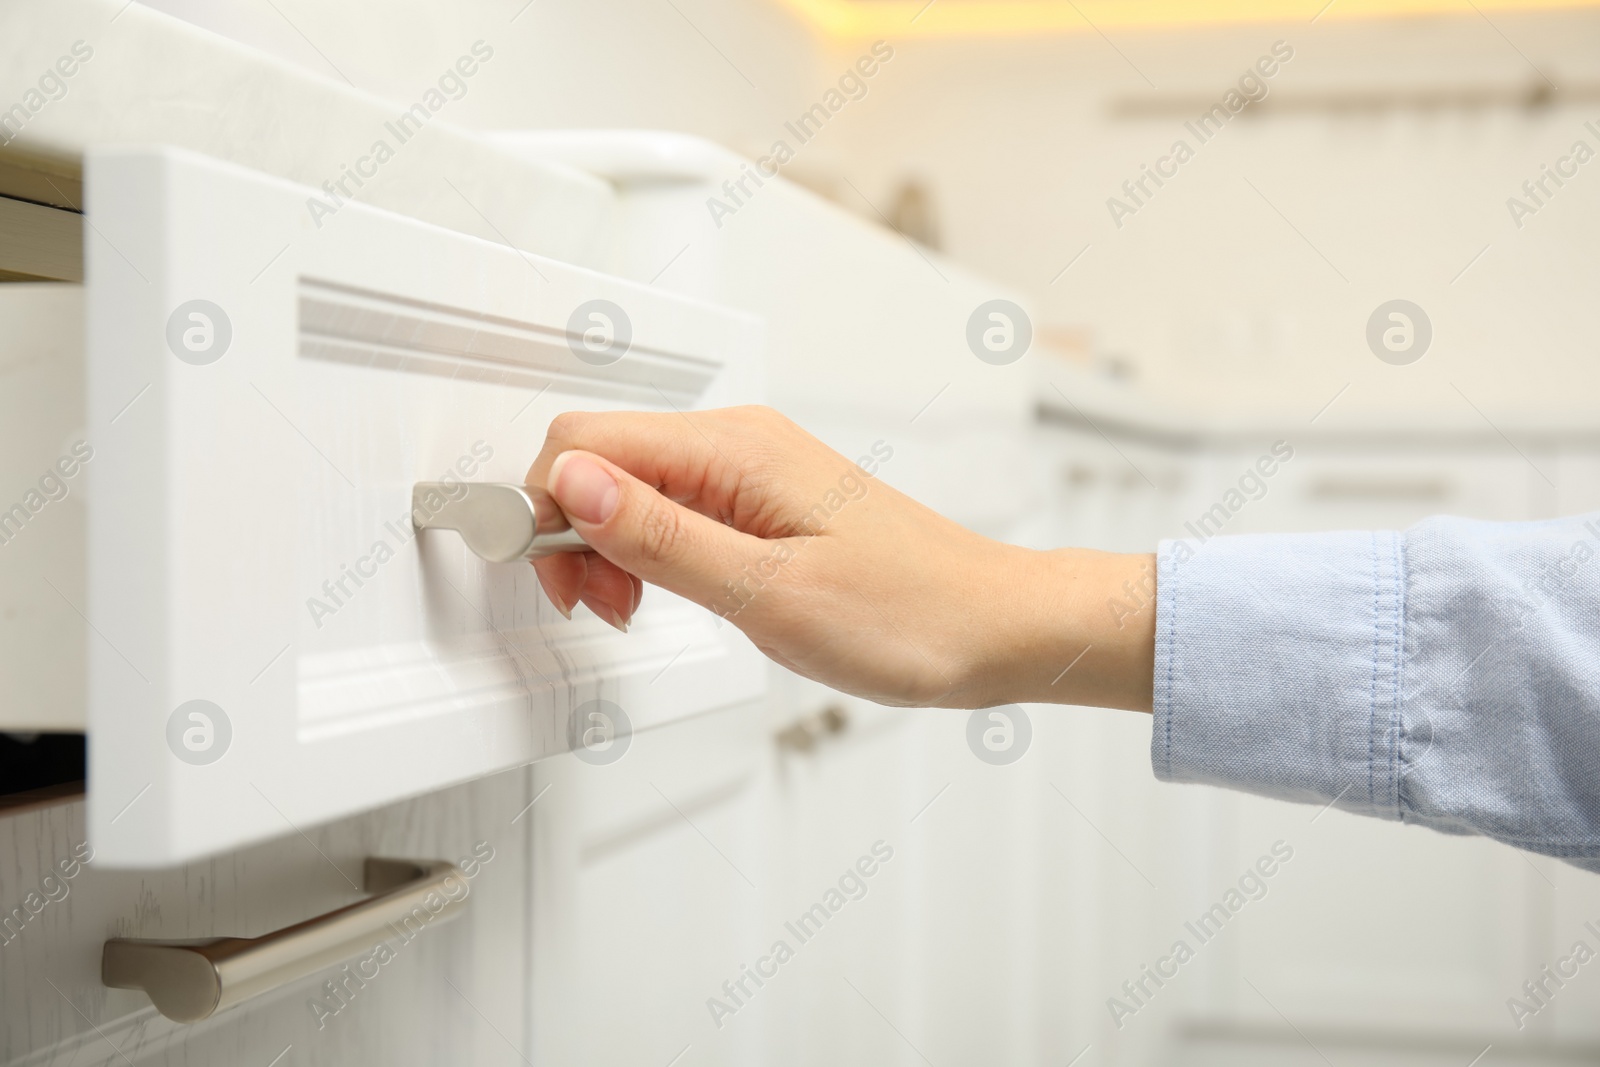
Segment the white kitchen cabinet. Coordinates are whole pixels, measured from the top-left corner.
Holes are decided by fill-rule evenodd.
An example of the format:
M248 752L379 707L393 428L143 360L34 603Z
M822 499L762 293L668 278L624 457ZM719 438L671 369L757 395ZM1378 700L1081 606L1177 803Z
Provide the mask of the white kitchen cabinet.
M568 622L543 601L530 567L479 560L454 532L411 530L412 486L419 481L519 483L556 412L597 407L683 411L759 399L763 383L759 320L354 203L315 226L304 188L182 150L131 149L91 154L86 166L89 247L84 285L6 285L6 490L22 494L63 456L74 459L66 486L0 547L0 587L8 625L34 636L0 659L9 693L0 726L88 730L92 755L88 798L0 818L5 932L0 1062L225 1061L346 1062L375 1055L387 1062L524 1062L534 1045L532 982L588 886L555 858L580 826L629 842L628 820L664 791L699 817L705 784L725 803L723 765L756 752L741 734L717 746L717 724L746 719L766 688L767 664L736 630L689 603L651 589L626 636L581 610ZM101 985L100 952L106 938L256 937L361 899L362 861L371 856L462 861L484 843L495 851L461 919L427 933L327 1019L325 980L350 981L337 966L189 1027L161 1017L144 993ZM632 946L674 969L739 933L704 896L699 871L674 856L646 852L646 878L683 873L682 907L702 920L686 941L647 921ZM545 793L530 771L493 772L566 752L594 700L630 719L613 752L640 746L619 770L563 757L553 775L592 773L588 789ZM752 842L761 839L753 813L735 806ZM63 882L58 863L93 854ZM544 810L572 816L533 831Z
M781 691L785 710L776 728L768 793L771 852L761 937L752 940L739 964L755 966L781 942L795 954L776 968L777 975L725 1021L728 1032L760 1028L768 1042L767 1062L777 1067L818 1063L919 1063L907 1040L939 1060L948 1050L930 1043L929 1017L948 985L929 972L929 953L940 941L926 937L925 903L941 871L930 864L928 821L911 822L946 783L930 764L928 738L949 722L949 713L882 708L790 677Z
M177 1067L197 1064L320 1067L375 1063L423 1067L449 1062L501 1067L528 1063L533 1008L526 981L530 965L534 839L528 805L534 797L531 768L520 768L197 862L156 871L107 870L93 857L82 799L0 817L0 1062L15 1067ZM199 1023L185 1025L160 1016L143 991L109 988L101 982L101 943L111 937L170 939L257 936L359 901L363 860L370 856L447 860L463 865L465 893L459 916L446 923L374 933L391 951L381 962L371 950Z
M130 149L92 154L87 164L87 353L73 350L72 296L40 292L30 327L6 342L18 374L38 377L37 422L66 431L29 437L15 424L17 471L59 460L74 467L69 496L34 518L2 557L9 608L46 603L60 645L7 667L51 690L57 722L70 722L77 656L86 658L90 838L102 865L158 866L215 853L566 750L575 711L598 699L622 707L636 730L755 698L765 687L765 662L739 633L700 609L655 590L625 636L584 612L569 623L544 602L530 567L480 561L455 533L411 529L414 482L520 482L555 412L586 408L693 409L759 399L762 386L759 321L355 203L322 217L308 207L314 191L177 149ZM11 703L6 725L38 727L50 701ZM79 374L87 397L80 431L70 430Z
M511 157L461 124L461 103L436 97L439 87L476 97L497 92L493 85L526 59L506 33L516 12L473 24L426 62L404 84L405 99L383 92L366 73L341 63L353 80L303 68L158 9L181 7L110 0L19 0L0 6L0 71L9 72L5 102L12 119L0 159L0 194L36 204L82 209L82 157L92 146L160 143L189 149L346 198L566 262L596 268L615 205L604 181L569 168L533 165ZM72 71L41 114L28 88L52 68ZM14 267L15 247L9 240L0 257L0 277ZM36 112L16 137L19 102ZM438 82L469 69L459 88ZM23 270L34 275L45 266L35 255Z
M1535 518L1541 474L1525 460L1491 440L1480 439L1453 449L1425 443L1399 448L1368 444L1358 439L1343 442L1322 440L1294 442L1293 458L1280 462L1259 500L1249 498L1223 528L1224 533L1350 529L1403 529L1432 515L1458 515L1489 520L1515 521ZM1199 487L1206 500L1196 499L1192 522L1238 484L1261 456L1269 454L1274 441L1263 438L1256 449L1235 448L1214 457L1209 484Z
M83 466L75 454L88 445L84 426L82 289L79 285L58 283L0 283L0 431L6 447L0 448L0 717L0 727L17 731L82 731L84 726L86 625L73 606L84 604L85 500Z
M769 1033L752 1011L719 1030L704 1005L770 942L761 903L773 889L771 861L782 844L773 838L769 799L771 739L762 707L747 704L637 736L623 757L606 765L561 758L534 766L537 803L529 813L536 849L532 893L532 1062L609 1064L689 1062L733 1066L765 1062ZM781 993L769 989L768 1008L786 1003Z

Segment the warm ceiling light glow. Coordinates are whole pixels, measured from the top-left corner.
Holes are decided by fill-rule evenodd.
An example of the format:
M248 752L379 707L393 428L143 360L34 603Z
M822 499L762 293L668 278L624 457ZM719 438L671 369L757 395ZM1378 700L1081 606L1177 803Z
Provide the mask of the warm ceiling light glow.
M1405 0L1231 0L931 0L783 0L813 26L832 38L898 39L910 36L1000 35L1092 31L1096 29L1152 29L1248 22L1295 22L1364 19L1443 14L1473 16L1476 12L1524 12L1595 7L1600 0Z

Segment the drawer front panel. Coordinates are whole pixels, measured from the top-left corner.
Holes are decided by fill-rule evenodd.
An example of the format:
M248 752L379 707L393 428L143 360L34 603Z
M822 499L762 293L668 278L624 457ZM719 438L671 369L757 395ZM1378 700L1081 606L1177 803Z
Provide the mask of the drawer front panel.
M481 562L449 531L414 532L409 515L414 482L521 481L554 413L576 409L691 409L760 398L759 321L352 203L330 217L307 210L313 191L173 150L127 150L91 156L87 192L97 234L88 247L88 422L103 443L91 471L88 559L91 840L102 863L165 864L229 848L568 749L572 713L594 699L610 701L639 729L759 695L765 663L740 634L697 607L652 589L627 636L582 611L569 623L542 600L530 566Z

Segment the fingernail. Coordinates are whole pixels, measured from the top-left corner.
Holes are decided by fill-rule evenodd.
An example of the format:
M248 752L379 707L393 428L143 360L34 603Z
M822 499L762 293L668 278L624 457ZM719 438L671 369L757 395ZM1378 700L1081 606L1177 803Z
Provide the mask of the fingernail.
M546 578L544 574L535 569L537 579L549 602L569 621L572 617L573 605L569 604L559 595Z
M548 491L567 515L589 523L604 523L614 512L620 492L618 484L611 474L591 458L572 452L565 452L558 456L551 469Z
M621 618L620 614L613 609L608 609L608 616L606 619L611 625L623 633L628 633L630 624Z

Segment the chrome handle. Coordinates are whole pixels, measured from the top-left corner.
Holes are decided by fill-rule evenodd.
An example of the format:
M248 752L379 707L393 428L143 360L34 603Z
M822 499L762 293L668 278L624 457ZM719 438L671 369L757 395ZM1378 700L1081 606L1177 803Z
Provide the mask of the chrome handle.
M558 552L586 550L588 546L571 527L555 502L544 491L507 483L462 483L420 482L413 485L412 520L417 530L442 529L458 530L469 549L485 560L500 563L542 558Z
M106 987L144 989L162 1015L182 1023L200 1022L220 1010L304 978L330 965L352 957L416 925L418 929L454 918L464 905L469 883L460 869L451 862L367 858L364 867L365 889L376 896L257 938L226 937L191 940L112 939L103 943L102 980Z

